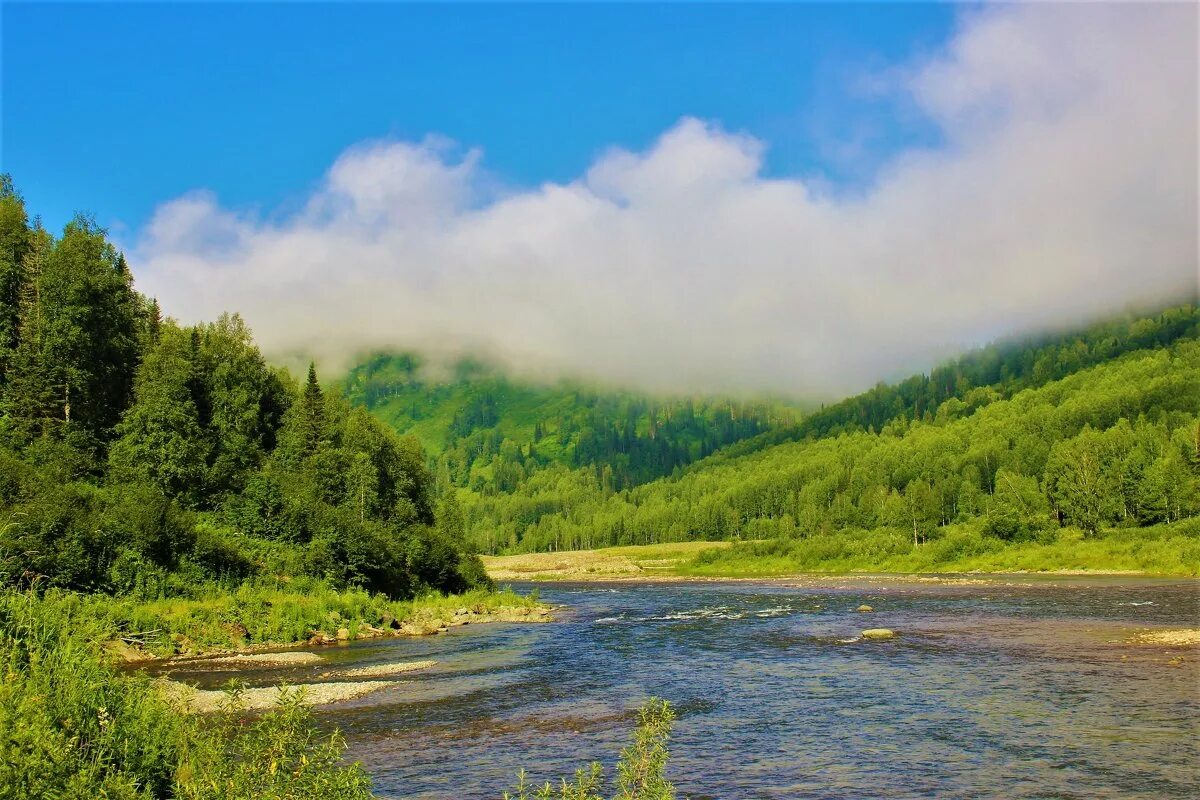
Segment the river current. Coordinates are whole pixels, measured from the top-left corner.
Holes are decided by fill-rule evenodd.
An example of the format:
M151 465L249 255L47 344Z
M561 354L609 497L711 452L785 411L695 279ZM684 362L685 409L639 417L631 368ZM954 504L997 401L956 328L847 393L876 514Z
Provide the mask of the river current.
M349 743L349 756L365 763L381 796L399 798L499 798L523 766L534 781L554 780L595 759L610 767L632 731L635 707L648 695L669 699L679 711L668 770L682 798L1200 798L1200 664L1198 648L1128 644L1127 639L1142 629L1198 627L1200 586L1196 581L1076 578L1008 578L913 582L880 577L807 581L554 585L538 587L543 600L561 607L552 624L466 626L437 637L376 641L321 652L342 667L434 658L439 664L392 688L321 712L322 723L339 726ZM860 640L861 629L892 628L901 636L889 641Z

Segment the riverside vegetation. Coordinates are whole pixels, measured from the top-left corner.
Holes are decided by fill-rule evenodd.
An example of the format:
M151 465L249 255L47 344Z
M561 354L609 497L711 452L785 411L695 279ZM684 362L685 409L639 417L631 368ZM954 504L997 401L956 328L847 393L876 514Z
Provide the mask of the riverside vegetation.
M369 780L358 766L342 764L339 737L319 733L300 695L286 694L279 708L256 718L230 711L206 717L182 713L147 679L116 670L112 650L159 656L257 644L285 644L313 637L349 638L386 620L433 625L463 605L485 614L503 607L530 608L535 600L495 592L451 514L441 513L422 449L321 386L312 367L303 383L266 363L241 318L229 314L212 323L185 327L162 317L155 302L136 292L125 260L90 218L76 217L56 238L30 219L10 179L0 179L0 617L0 797L352 798L369 796Z
M189 800L350 800L371 798L369 777L360 766L342 761L344 743L337 733L319 732L302 692L285 690L273 711L253 717L244 712L234 689L219 712L207 715L185 713L148 677L119 672L98 644L109 633L105 622L90 615L94 606L72 593L9 592L0 595L0 663L5 671L0 687L0 798L91 797L137 800L168 797ZM643 709L637 734L618 765L618 797L627 800L666 800L674 795L663 775L672 712L665 703L651 702ZM603 775L595 765L572 784L563 783L561 798L594 800ZM551 797L548 791L531 793L521 782L517 797Z

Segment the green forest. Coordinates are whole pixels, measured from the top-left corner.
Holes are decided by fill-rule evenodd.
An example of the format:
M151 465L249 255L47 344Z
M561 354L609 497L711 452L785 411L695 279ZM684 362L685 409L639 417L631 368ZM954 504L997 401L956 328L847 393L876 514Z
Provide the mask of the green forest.
M0 581L21 586L36 578L47 586L143 596L193 593L207 584L230 586L265 575L311 576L338 588L358 588L402 599L427 589L458 591L487 582L478 561L463 547L462 530L439 520L426 456L416 439L402 437L333 391L324 391L312 366L302 381L265 362L244 322L235 314L188 328L163 317L155 303L135 291L127 263L92 220L78 216L56 237L30 221L19 196L8 179L0 187L0 516Z
M348 397L402 430L423 426L439 491L461 506L468 538L484 553L523 552L701 540L753 541L730 551L708 553L694 569L716 573L792 569L931 569L957 563L1012 569L1013 551L1036 551L1050 561L1019 560L1021 568L1114 568L1193 573L1200 558L1193 526L1185 522L1200 509L1200 363L1197 356L1200 315L1192 304L1148 314L1128 314L1076 331L1012 339L983 347L941 367L804 414L801 406L716 399L657 400L636 395L517 385L475 366L463 367L450 382L423 383L415 358L377 356L350 373ZM645 453L672 453L676 458L638 458ZM1094 544L1111 533L1110 548Z
M511 379L501 371L477 361L463 360L446 370L424 363L419 356L378 354L352 368L343 386L348 401L366 408L395 429L417 437L434 457L430 463L440 488L465 488L478 495L508 494L547 467L587 468L606 489L621 490L666 476L727 446L799 420L803 406L782 400L743 400L715 397L664 398L630 392L605 391L573 381L546 385Z

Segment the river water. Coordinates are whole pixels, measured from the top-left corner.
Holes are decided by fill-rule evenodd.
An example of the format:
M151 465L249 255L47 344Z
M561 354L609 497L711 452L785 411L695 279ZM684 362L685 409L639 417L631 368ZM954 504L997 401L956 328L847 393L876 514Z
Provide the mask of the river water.
M631 732L634 708L647 696L665 697L679 709L668 774L687 798L1200 798L1200 650L1125 643L1138 630L1200 626L1200 584L1194 581L1075 578L1016 578L931 582L860 578L802 581L540 586L542 599L563 607L552 624L467 626L436 637L368 642L321 653L347 667L428 658L440 663L394 687L321 713L347 737L350 756L365 763L381 796L399 798L498 798L522 765L538 781L568 774L593 759L610 766ZM856 634L868 627L888 627L902 634L892 641L863 641ZM869 615L854 611L863 602L875 608Z

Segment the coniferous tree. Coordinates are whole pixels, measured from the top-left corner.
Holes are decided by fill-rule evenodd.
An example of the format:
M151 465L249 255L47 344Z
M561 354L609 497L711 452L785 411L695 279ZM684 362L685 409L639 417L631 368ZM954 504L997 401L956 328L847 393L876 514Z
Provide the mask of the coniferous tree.
M13 429L20 443L51 433L62 419L61 408L58 402L58 388L67 380L62 365L55 361L47 346L46 313L43 301L43 277L53 242L48 233L39 226L32 229L29 246L21 263L17 320L17 340L9 360L3 402L4 413L12 420Z
M314 363L310 362L306 381L301 398L302 430L304 451L306 455L311 455L316 452L325 435L325 419L324 396L317 377Z
M23 281L23 267L30 244L31 236L23 200L16 191L9 175L0 175L0 391L2 391L9 364L16 347L20 320L20 304Z
M117 428L118 438L111 449L110 458L113 474L119 481L151 483L168 496L185 498L187 503L196 505L203 496L206 463L210 446L195 401L193 387L195 375L190 334L175 328L165 330L158 346L147 355L138 371L134 402Z

